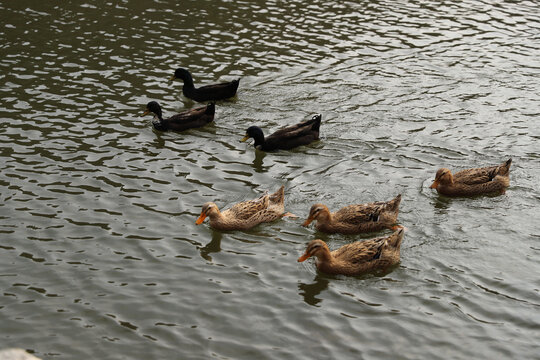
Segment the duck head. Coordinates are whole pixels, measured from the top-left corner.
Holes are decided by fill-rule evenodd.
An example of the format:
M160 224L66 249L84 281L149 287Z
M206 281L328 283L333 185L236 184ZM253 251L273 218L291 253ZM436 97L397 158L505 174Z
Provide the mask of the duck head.
M183 68L179 68L175 70L174 74L171 78L170 81L172 81L176 79L180 79L184 81L185 82L191 82L192 84L193 80L192 77L188 70Z
M208 203L203 204L202 210L200 215L196 221L197 226L198 225L200 224L205 220L206 216L211 218L215 216L219 216L220 213L218 208L216 204L212 202L206 202Z
M246 135L240 140L243 142L247 141L249 138L253 138L255 141L255 147L256 147L263 144L264 142L264 135L262 129L257 126L250 126L246 131Z
M316 256L318 260L323 260L327 259L330 255L330 251L326 243L320 239L316 239L311 241L307 246L306 250L304 254L298 258L297 262L302 262L306 260L312 256Z
M318 220L323 222L328 221L330 217L330 212L326 205L320 204L316 204L311 207L310 212L308 217L302 225L303 226L307 226L314 220Z
M147 104L145 112L139 116L144 116L150 113L150 112L154 113L157 117L161 119L162 117L162 111L160 106L156 101L152 101Z
M442 168L437 171L434 182L433 183L429 188L436 189L440 184L445 185L449 185L453 184L453 178L452 174L450 170L446 168Z

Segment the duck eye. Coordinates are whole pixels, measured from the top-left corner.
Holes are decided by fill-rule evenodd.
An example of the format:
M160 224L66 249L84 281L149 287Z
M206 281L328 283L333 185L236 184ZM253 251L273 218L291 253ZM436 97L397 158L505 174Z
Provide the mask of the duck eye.
M320 244L316 244L312 245L312 246L310 250L310 253L313 253L318 250L321 246Z

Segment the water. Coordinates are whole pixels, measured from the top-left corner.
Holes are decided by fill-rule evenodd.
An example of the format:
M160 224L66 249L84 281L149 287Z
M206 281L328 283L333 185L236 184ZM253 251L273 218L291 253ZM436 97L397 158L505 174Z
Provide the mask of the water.
M23 1L3 2L0 55L2 104L0 108L0 220L0 348L20 346L45 359L210 359L402 359L538 358L540 330L539 195L539 24L538 5L534 2L394 2L196 1L54 3ZM295 262L309 240L322 237L332 249L367 236L324 235L300 226L314 202L324 202L332 211L347 204L389 199L403 193L399 222L409 228L402 247L401 264L387 272L352 278L317 274L312 261ZM181 83L167 83L175 68L188 67L199 85L242 78L237 98L217 104L215 124L181 133L156 133L148 118L138 118L149 100L159 101L166 115L197 105L181 96ZM204 202L213 200L222 208L286 186L286 208L301 218L286 219L242 232L219 232L194 223ZM428 188L439 166L457 169L501 163L512 157L511 186L505 196L450 199L438 196ZM267 132L310 117L322 113L321 141L294 151L262 154L240 141L249 125L259 125Z

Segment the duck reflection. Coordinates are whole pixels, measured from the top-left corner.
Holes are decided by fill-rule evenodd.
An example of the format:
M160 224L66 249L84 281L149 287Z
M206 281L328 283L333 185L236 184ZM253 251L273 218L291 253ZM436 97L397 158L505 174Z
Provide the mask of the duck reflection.
M310 305L314 306L318 306L319 303L323 300L317 297L319 294L328 288L329 280L319 275L317 275L314 280L314 283L306 284L301 282L298 284L299 294L303 297L305 302Z
M212 253L216 253L221 251L221 242L223 235L221 232L212 230L212 240L207 244L199 249L201 257L206 260L211 262L213 258L209 255Z
M255 157L253 161L252 166L255 171L255 172L262 173L266 171L268 167L265 168L263 162L264 157L268 154L265 151L255 150Z
M431 201L436 214L439 215L444 215L448 214L448 210L451 204L452 200L452 199L442 196L438 196L438 197Z

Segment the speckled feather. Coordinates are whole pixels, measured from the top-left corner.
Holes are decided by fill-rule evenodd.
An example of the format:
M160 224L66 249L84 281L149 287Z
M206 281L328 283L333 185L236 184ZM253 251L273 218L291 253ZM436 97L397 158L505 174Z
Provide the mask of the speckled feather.
M493 193L504 193L510 182L509 176L512 159L510 159L501 165L479 168L475 168L463 170L452 175L449 169L443 168L438 170L436 174L435 180L431 187L436 189L439 193L448 196L469 196Z
M207 203L203 205L201 216L204 214L210 218L210 226L215 229L220 230L247 230L261 223L274 221L280 218L284 215L284 186L272 194L266 194L257 199L242 202L234 205L221 213L214 203Z
M395 198L386 202L377 202L362 204L358 204L346 206L334 213L330 213L327 207L321 204L316 204L312 206L307 222L314 219L317 222L315 226L319 231L330 233L337 233L352 234L375 231L392 227L396 223L399 211L399 207L401 199L401 194Z
M336 250L330 252L328 246L321 240L314 240L309 243L307 247L306 252L298 261L302 261L311 256L317 256L317 268L322 272L330 274L357 275L370 271L379 269L383 269L396 264L400 261L400 249L404 233L404 229L400 228L392 234L386 237L380 237L373 239L347 244Z

